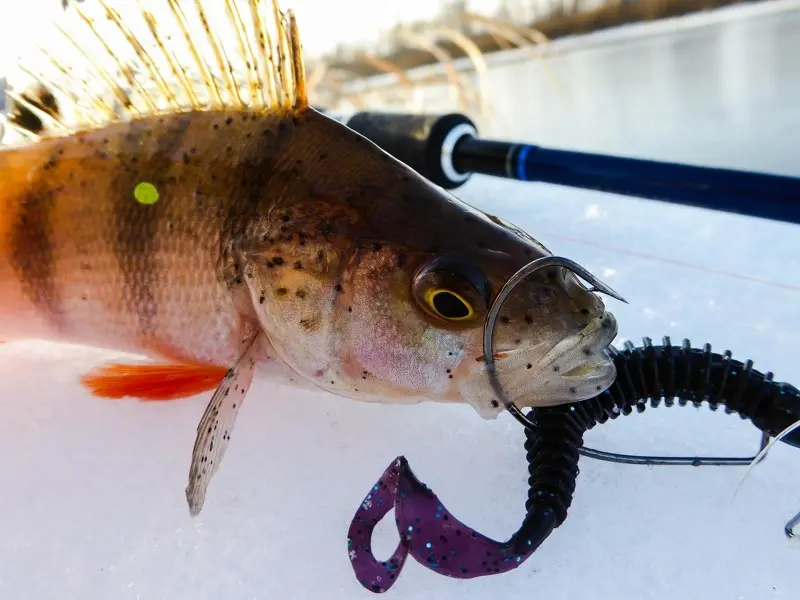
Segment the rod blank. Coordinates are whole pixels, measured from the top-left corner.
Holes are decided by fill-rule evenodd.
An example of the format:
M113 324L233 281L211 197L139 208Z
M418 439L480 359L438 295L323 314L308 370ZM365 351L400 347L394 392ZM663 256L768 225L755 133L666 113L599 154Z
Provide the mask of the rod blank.
M800 178L762 173L562 150L522 143L479 139L476 125L465 115L454 113L442 115L418 115L397 113L359 112L354 114L326 113L367 138L441 187L453 189L463 185L473 173L530 182L541 182L673 203L791 223L800 225Z

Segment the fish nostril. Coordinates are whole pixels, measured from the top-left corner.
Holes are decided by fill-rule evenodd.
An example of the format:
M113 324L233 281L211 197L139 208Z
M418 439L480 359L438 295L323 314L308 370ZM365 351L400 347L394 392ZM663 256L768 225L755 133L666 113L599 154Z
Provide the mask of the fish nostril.
M605 306L602 300L595 293L587 293L575 299L575 305L582 316L590 318L595 318L605 313Z
M590 308L585 306L581 307L579 311L583 318L582 320L585 325L589 325L594 319L602 318L604 311L602 305L599 306L595 305Z

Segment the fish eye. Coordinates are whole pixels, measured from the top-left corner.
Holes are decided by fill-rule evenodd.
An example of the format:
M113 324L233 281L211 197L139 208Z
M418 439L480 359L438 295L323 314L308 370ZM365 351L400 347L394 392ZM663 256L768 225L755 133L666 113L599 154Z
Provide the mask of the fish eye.
M424 265L417 273L412 284L412 292L417 302L426 313L438 319L456 325L471 324L486 313L490 296L490 288L488 280L478 268L463 261L446 257L439 257Z
M474 314L474 310L470 303L456 292L445 289L432 289L426 292L426 301L429 307L435 311L437 315L449 320L457 321L470 319Z

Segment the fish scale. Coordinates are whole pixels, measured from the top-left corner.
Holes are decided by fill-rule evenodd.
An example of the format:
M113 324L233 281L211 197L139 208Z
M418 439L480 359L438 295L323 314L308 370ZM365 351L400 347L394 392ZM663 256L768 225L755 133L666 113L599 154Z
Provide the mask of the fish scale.
M105 364L80 378L94 397L166 401L213 392L197 431L185 493L192 516L203 508L208 486L231 439L234 422L254 378L290 384L284 402L294 399L291 390L310 388L364 402L413 404L426 401L471 406L481 418L495 418L503 411L488 376L482 349L483 324L498 292L521 267L551 253L529 234L448 194L350 128L310 108L298 28L291 10L284 14L273 0L143 0L111 8L102 0L90 0L67 8L43 54L22 61L9 83L8 144L0 149L0 335L5 340L39 338L137 353L144 361ZM529 276L507 295L495 331L495 373L519 407L553 405L592 397L614 381L614 364L603 352L616 335L616 321L597 296L555 267Z

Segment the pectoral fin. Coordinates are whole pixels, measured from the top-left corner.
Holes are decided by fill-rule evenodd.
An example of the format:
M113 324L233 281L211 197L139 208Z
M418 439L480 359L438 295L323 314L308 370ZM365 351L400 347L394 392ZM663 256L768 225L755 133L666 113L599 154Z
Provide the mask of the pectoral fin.
M226 374L213 395L197 428L197 435L192 455L188 484L185 490L191 516L198 516L203 506L207 488L211 479L217 470L228 446L236 417L253 379L257 353L259 349L260 336L256 336L248 345L236 364Z

